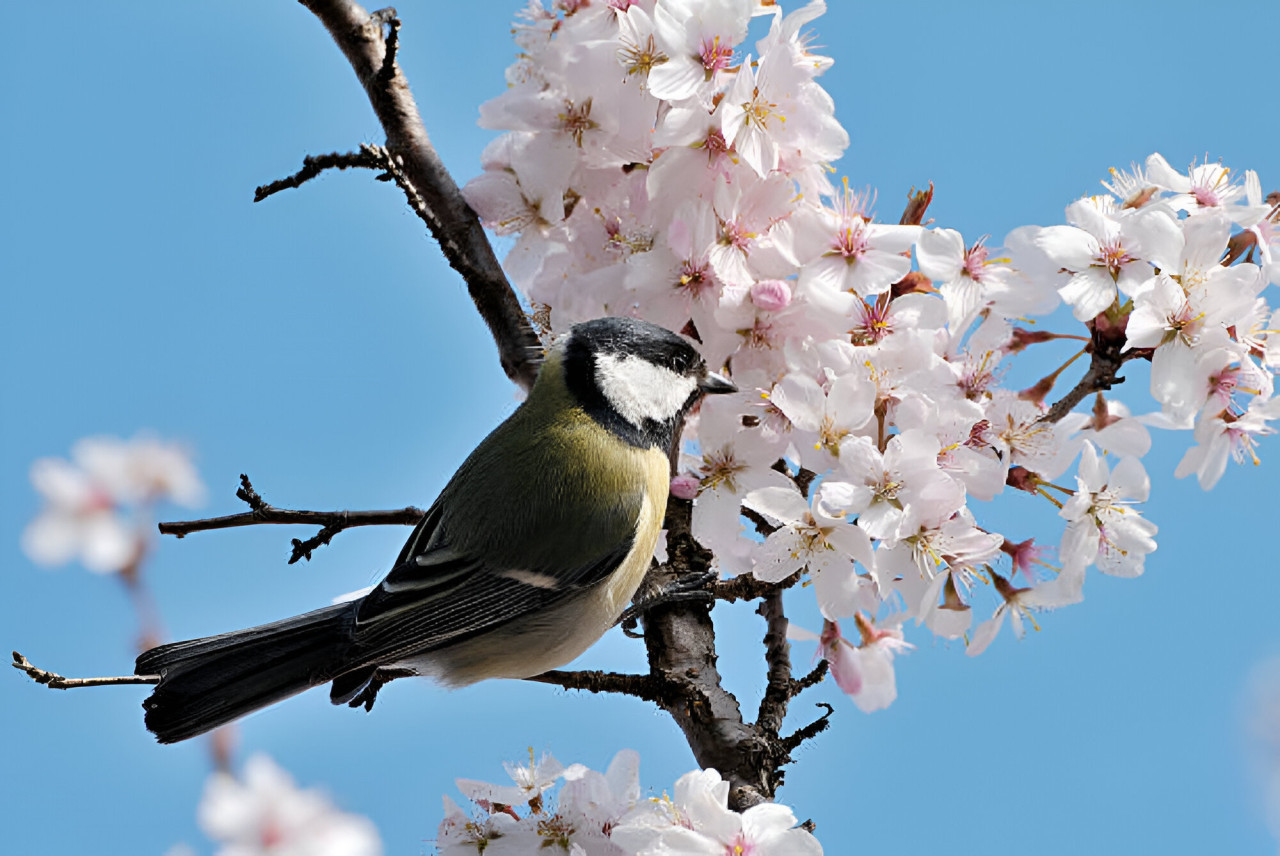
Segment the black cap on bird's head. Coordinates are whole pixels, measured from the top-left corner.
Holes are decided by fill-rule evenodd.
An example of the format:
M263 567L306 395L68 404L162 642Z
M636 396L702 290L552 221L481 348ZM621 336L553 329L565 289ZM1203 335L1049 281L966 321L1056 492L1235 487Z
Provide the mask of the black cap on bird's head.
M670 448L684 414L704 395L736 392L736 387L728 380L709 371L701 355L688 340L664 328L634 318L606 317L574 325L564 346L566 383L590 416L634 446Z

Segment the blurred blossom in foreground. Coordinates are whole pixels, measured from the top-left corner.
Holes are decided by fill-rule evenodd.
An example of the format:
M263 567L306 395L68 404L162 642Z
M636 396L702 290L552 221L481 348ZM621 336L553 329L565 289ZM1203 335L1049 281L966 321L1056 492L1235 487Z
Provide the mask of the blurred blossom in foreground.
M217 856L377 856L383 851L375 826L367 818L341 812L320 791L299 789L290 776L267 756L259 754L249 758L239 779L224 771L214 772L208 781L198 811L200 825L209 836L221 845Z
M1277 842L1277 852L1280 853L1280 658L1274 658L1256 668L1252 681L1250 705L1251 729L1255 745L1254 757L1260 762L1263 808L1266 823Z
M755 856L820 856L823 848L809 832L796 827L796 819L789 808L775 803L759 804L740 814L727 808L729 786L715 770L694 771L682 777L674 786L674 795L648 799L640 798L637 754L631 750L620 750L603 774L577 763L565 768L548 755L525 766L507 765L515 787L458 779L458 787L472 802L476 810L469 816L449 796L444 798L445 816L438 829L437 847L443 856L560 853L578 856L629 856L751 854ZM561 779L563 783L557 792L550 792Z
M22 533L22 548L32 561L45 566L60 565L77 558L92 572L110 573L122 570L137 561L150 535L150 522L144 511L161 500L191 507L202 503L205 490L187 451L180 446L144 434L127 441L111 437L90 437L79 440L72 448L71 460L44 457L31 464L31 483L46 501L43 509Z

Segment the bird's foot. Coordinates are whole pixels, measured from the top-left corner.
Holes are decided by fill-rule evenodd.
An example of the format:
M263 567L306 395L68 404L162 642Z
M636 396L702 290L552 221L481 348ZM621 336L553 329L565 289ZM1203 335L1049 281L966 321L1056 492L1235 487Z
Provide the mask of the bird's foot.
M388 683L399 678L415 676L416 672L406 669L376 668L363 684L351 692L343 692L344 688L339 686L339 681L335 680L330 700L336 704L345 704L352 708L364 707L366 711L371 711L379 691Z
M621 625L624 634L631 638L643 638L643 633L637 631L639 619L647 611L657 606L674 603L698 601L710 604L714 601L714 595L710 587L718 578L718 574L713 571L692 573L676 579L660 590L643 596L624 611L616 623Z

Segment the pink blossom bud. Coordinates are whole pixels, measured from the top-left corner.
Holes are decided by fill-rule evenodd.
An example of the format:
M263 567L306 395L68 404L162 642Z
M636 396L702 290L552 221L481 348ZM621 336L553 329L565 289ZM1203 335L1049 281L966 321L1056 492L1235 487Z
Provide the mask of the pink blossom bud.
M786 282L779 280L764 280L756 283L751 287L750 294L753 303L761 309L772 312L780 310L788 306L791 299L791 290Z
M1006 353L1020 353L1030 345L1050 341L1056 338L1053 333L1043 330L1032 331L1017 326L1013 331L1011 339L1005 346Z
M851 696L860 693L864 684L857 657L852 654L852 648L842 637L838 623L825 620L820 640L821 651L828 664L829 669L840 689Z
M700 486L700 479L692 474L682 473L672 478L670 484L670 491L673 496L685 500L692 500L697 496Z
M891 295L895 298L908 294L922 294L937 293L931 281L927 276L918 271L910 271L900 280L892 284Z
M1016 465L1011 467L1007 475L1006 482L1008 486L1034 494L1038 492L1041 482L1037 475L1024 467Z

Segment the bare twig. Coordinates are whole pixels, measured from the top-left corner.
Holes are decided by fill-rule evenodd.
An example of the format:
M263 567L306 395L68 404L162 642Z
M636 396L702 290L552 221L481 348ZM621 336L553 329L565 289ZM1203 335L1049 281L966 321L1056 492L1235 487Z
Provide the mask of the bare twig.
M328 169L344 170L349 168L384 169L383 161L375 147L364 145L359 152L340 153L336 152L322 155L310 155L304 158L303 167L294 174L255 188L254 202L259 202L283 190L296 188Z
M790 648L787 638L788 620L784 614L782 590L775 590L764 598L756 611L766 620L767 629L763 641L768 669L766 689L760 703L756 724L770 737L777 738L790 701L794 694L791 673Z
M806 689L813 687L822 681L827 674L829 669L828 663L824 658L807 674L803 678L792 680L791 693L792 697L798 695Z
M1054 403L1039 421L1052 423L1060 420L1088 396L1096 392L1109 390L1114 385L1124 383L1124 378L1118 376L1119 369L1130 360L1147 357L1150 352L1137 349L1121 352L1126 340L1124 328L1109 325L1103 314L1090 323L1092 337L1087 349L1091 356L1090 366L1077 384L1059 400Z
M263 511L272 508L262 498L253 486L247 475L242 473L240 476L240 486L236 492L236 497L240 499L250 506L255 511Z
M584 690L594 693L615 693L633 696L648 701L657 701L663 697L663 682L651 675L626 674L594 670L586 671L573 671L553 670L527 679L531 681L551 684L574 690Z
M389 84L396 74L396 55L398 47L399 31L402 25L393 6L372 12L371 17L384 23L388 26L388 33L385 39L385 53L379 71L378 80L385 85Z
M825 713L812 723L800 729L781 741L782 747L789 753L799 747L803 742L812 738L826 730L829 726L829 720L834 712L833 706L825 702L815 705L825 709Z
M802 494L807 497L812 483L818 477L816 473L802 466L797 468L796 473L792 472L785 458L779 458L771 465L772 469L790 478Z
M772 524L760 513L744 505L740 509L740 514L748 519L754 525L757 532L761 535L766 537L776 531L779 527Z
M159 683L160 675L135 675L83 678L66 678L56 673L35 667L26 657L14 650L12 666L24 672L33 680L52 689L70 689L88 687L118 685L154 685Z
M317 535L305 541L293 539L293 551L289 564L304 558L310 560L312 550L329 543L333 536L347 528L375 525L416 525L425 513L422 509L411 506L400 509L376 511L317 511L282 509L270 505L259 496L246 475L242 474L237 496L251 506L251 511L233 515L189 521L162 522L158 525L160 533L182 537L193 532L266 524L279 525L319 525L323 527Z
M782 591L796 585L802 579L802 572L798 571L776 583L764 582L749 574L717 582L712 589L715 599L730 602L740 600L753 600L766 597L777 591Z
M386 147L405 179L423 203L413 209L424 219L450 264L461 274L480 315L485 320L498 347L502 367L510 378L527 390L532 387L542 355L541 346L490 245L482 227L440 159L427 134L409 85L397 63L386 61L398 42L398 28L391 23L391 33L384 38L383 27L394 19L394 12L371 15L353 0L301 0L324 25L350 63L386 133Z

